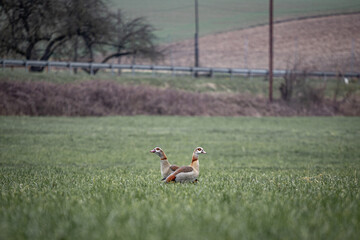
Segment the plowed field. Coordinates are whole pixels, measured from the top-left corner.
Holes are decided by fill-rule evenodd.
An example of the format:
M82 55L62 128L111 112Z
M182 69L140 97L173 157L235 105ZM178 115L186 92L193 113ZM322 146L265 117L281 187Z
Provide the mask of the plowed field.
M360 65L360 14L349 14L345 15L337 15L279 22L274 24L274 50L275 58L274 67L277 69L287 69L295 67L308 70L336 70L345 71L358 70ZM267 68L268 64L268 25L221 33L205 36L200 39L200 66L215 67L250 68ZM184 41L174 43L169 46L168 55L163 64L181 65L186 66L193 65L194 53L193 55L194 41L191 39Z

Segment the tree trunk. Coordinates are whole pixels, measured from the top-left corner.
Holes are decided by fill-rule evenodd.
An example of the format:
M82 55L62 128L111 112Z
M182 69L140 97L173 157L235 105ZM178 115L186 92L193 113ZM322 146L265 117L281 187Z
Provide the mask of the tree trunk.
M78 39L79 38L75 37L74 50L74 56L73 61L76 62L78 61ZM75 68L74 68L73 72L76 74L77 74L77 70L79 69Z

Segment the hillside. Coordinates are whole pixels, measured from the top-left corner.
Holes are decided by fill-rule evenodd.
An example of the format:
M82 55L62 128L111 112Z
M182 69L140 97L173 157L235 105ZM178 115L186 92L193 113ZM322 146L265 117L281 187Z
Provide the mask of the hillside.
M151 24L156 28L156 33L161 43L166 43L193 38L195 29L194 22L194 0L150 0L109 0L110 7L115 10L119 7L127 16L134 17L146 17ZM204 1L198 0L199 8L200 35L203 36L221 32L236 30L241 29L258 24L263 24L268 22L268 1L258 0L224 0L220 1L216 0L208 0ZM287 19L291 19L299 17L330 14L346 13L360 11L360 5L358 0L344 0L340 1L332 0L302 1L290 0L276 0L274 3L274 16L276 20Z
M356 70L360 64L360 14L351 14L347 15L338 15L281 22L274 25L274 55L275 60L274 67L277 69L282 69L293 68L296 62L298 68L310 70L336 70L347 71ZM259 26L240 30L221 33L205 36L200 38L200 60L201 66L243 68L268 68L268 26ZM193 39L174 43L166 46L168 49L168 55L162 64L170 64L184 66L193 65Z
M335 15L323 17L317 17L286 21L279 22L274 24L274 69L291 69L296 68L302 70L313 71L317 70L322 71L359 71L360 61L360 13L355 14ZM200 38L199 48L200 50L200 66L212 67L264 69L268 69L268 25L264 25L240 30L208 35ZM165 59L156 64L180 66L194 66L194 40L190 39L161 46L168 51ZM136 58L136 63L149 64L153 64ZM122 61L125 63L132 63L133 58Z
M185 115L228 116L291 116L346 115L359 116L358 79L353 79L350 85L340 84L341 79L311 81L313 86L304 89L296 96L302 99L294 104L277 101L269 106L266 98L267 92L267 82L257 79L263 83L254 89L251 85L255 82L252 78L233 81L214 79L195 80L187 77L183 79L171 78L167 80L163 78L143 79L136 78L125 81L123 77L118 79L120 85L113 82L88 82L71 84L71 78L68 74L65 82L70 84L59 85L27 82L28 76L19 77L15 74L12 78L8 71L0 75L0 115L64 115L68 116L129 115L143 114L158 115ZM275 69L297 68L303 70L360 71L360 14L349 14L280 22L274 25ZM246 68L267 68L268 60L268 26L259 26L241 30L221 33L200 37L200 61L202 66ZM167 58L157 64L185 66L193 65L193 40L187 40L164 46L168 51ZM280 80L275 81L274 90L278 100ZM46 82L52 74L37 75ZM13 83L13 78L17 80L23 79L23 83ZM143 86L136 87L126 86L126 84ZM146 63L136 59L137 64ZM338 91L343 88L342 95Z

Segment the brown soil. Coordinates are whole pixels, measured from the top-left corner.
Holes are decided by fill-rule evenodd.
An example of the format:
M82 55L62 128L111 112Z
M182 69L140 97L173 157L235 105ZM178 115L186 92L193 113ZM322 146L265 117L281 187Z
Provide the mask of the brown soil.
M295 64L299 68L309 70L323 70L344 71L359 70L360 64L360 14L350 14L346 15L339 15L288 21L274 24L274 69L287 69L294 68ZM201 37L200 42L200 60L201 66L212 67L241 68L260 68L264 69L268 68L268 26L259 26L241 30L227 32ZM168 64L184 66L192 66L194 62L193 48L194 44L192 39L171 44L169 47L168 55L162 64Z
M94 116L117 115L171 115L194 116L322 116L345 115L360 115L359 99L350 99L342 103L336 103L325 101L317 104L303 105L290 104L280 101L269 104L266 99L262 98L237 94L230 95L187 92L171 89L162 89L146 86L126 86L110 81L89 81L78 83L59 84L44 82L12 82L0 81L0 115L61 116Z

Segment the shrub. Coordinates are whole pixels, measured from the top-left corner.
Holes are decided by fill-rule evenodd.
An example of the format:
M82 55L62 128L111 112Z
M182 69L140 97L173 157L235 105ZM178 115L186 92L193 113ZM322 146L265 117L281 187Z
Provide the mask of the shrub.
M299 75L295 73L296 69L293 71L288 71L284 78L284 82L280 84L280 88L279 88L282 100L289 102L293 101L308 105L315 104L320 104L324 101L325 86L317 87L313 84L308 81L306 71Z

